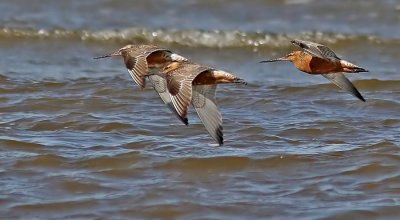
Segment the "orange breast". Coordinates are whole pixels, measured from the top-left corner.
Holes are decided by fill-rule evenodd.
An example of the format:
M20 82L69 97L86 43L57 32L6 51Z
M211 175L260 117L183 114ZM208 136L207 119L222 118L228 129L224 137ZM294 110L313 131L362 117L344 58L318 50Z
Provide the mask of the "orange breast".
M303 53L298 56L292 61L296 67L298 69L309 74L324 74L329 73L336 72L340 71L341 67L339 62L333 62L329 60L323 59L318 57L314 57L308 54L304 53Z

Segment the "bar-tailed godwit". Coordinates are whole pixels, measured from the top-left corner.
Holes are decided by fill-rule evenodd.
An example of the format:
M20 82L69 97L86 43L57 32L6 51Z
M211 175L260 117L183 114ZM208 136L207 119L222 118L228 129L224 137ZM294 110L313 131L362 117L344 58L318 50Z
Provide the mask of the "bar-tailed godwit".
M187 111L191 102L206 129L212 137L219 145L223 145L223 136L222 117L217 107L215 96L217 84L228 83L237 83L246 84L243 80L230 73L197 64L186 62L173 62L164 68L161 72L165 77L167 81L167 86L172 98L172 102L179 115L183 118L187 118Z
M260 62L265 62L288 61L292 62L295 66L299 70L309 74L321 75L328 79L333 83L342 89L352 94L364 102L366 101L353 84L344 76L342 72L351 73L368 72L368 70L362 68L340 58L330 49L326 46L317 43L300 40L291 40L291 43L303 49L303 51L296 51L292 52L285 56L277 59L262 61Z
M129 73L133 79L142 89L145 88L146 83L145 78L148 77L156 91L164 102L171 110L184 124L188 125L188 119L185 117L181 117L177 112L171 101L171 96L167 88L167 84L164 78L157 74L150 74L150 72L158 72L162 68L172 62L185 62L187 59L177 54L170 51L170 50L151 45L127 45L110 54L93 58L96 59L105 58L115 56L122 56L126 67Z

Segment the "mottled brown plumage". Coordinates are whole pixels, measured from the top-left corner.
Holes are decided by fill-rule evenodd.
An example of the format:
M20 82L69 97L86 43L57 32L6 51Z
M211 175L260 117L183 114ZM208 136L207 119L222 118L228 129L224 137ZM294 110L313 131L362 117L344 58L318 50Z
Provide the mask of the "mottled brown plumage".
M179 116L174 107L171 101L171 96L167 88L167 84L164 78L156 74L150 74L150 72L158 72L162 67L166 66L172 62L183 62L187 61L187 59L177 54L173 53L169 50L152 45L126 45L120 49L108 55L93 58L97 59L115 56L122 56L126 67L129 73L137 85L139 85L142 89L145 88L146 80L145 82L147 76L151 82L153 87L157 91L161 98L167 105L171 110L184 124L188 124L187 118L183 118Z
M222 117L216 105L215 95L217 84L226 83L239 83L246 84L243 80L229 73L193 63L185 62L174 62L164 68L161 72L166 77L168 90L172 96L172 102L179 115L182 117L186 117L191 102L209 134L217 141L219 145L223 145L222 121Z

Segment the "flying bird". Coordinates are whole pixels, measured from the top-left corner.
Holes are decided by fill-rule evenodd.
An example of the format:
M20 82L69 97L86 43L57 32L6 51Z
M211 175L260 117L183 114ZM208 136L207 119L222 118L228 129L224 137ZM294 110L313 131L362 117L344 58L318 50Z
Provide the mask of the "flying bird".
M167 87L171 95L172 102L179 116L183 118L187 118L187 114L190 104L192 104L206 129L211 136L219 145L223 145L223 135L222 116L218 109L215 97L216 93L217 84L234 83L246 84L246 82L238 77L230 73L205 66L189 62L173 62L166 67L159 73L163 74L167 82Z
M297 69L303 72L314 75L321 75L329 80L340 88L350 93L365 103L365 100L356 87L352 84L350 80L345 77L343 73L350 73L369 72L369 71L340 58L330 49L326 46L317 43L295 39L290 42L303 50L301 51L294 51L280 58L263 61L261 63L281 61L289 61L293 63Z
M146 77L148 77L151 82L153 87L164 102L177 117L186 125L188 125L188 119L179 115L172 103L170 94L167 88L167 84L165 78L156 73L161 69L172 62L185 62L189 60L169 50L152 45L127 45L108 55L96 57L93 59L98 59L116 56L121 56L129 73L136 84L140 86L143 89L146 85Z

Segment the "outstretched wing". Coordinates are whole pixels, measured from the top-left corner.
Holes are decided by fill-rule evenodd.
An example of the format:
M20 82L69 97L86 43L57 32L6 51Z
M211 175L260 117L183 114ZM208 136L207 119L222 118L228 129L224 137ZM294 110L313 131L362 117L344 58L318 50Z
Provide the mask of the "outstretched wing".
M205 71L209 70L209 68L200 66L195 64L182 63L179 67L169 72L168 73L166 78L167 80L167 87L171 95L172 102L176 110L180 116L186 118L188 110L192 97L192 83L195 77Z
M147 57L153 53L159 51L164 51L169 52L171 51L164 49L156 47L158 46L148 45L137 45L124 53L123 58L124 56L124 62L129 73L133 79L141 88L145 88L145 76L148 75L149 68L147 60Z
M216 89L217 85L197 85L193 86L193 90L192 103L199 117L204 125L206 129L213 139L217 141L219 145L223 145L223 136L222 117L217 107L215 97Z
M296 40L292 40L291 43L301 48L306 52L313 56L318 57L323 59L334 60L340 60L340 58L329 48L327 46L312 42L295 39Z
M166 79L158 75L149 75L149 79L153 86L155 90L159 95L160 97L173 113L186 125L188 125L188 120L186 117L182 117L179 115L172 102L171 95L168 90L167 88L167 84Z
M365 102L365 100L358 90L356 88L351 82L350 80L345 77L342 73L332 73L328 74L323 74L321 75L328 79L337 86L342 89L350 93L362 101Z
M126 56L124 57L124 61L129 73L136 84L143 88L145 87L145 76L147 75L148 71L148 67L147 63L146 58L144 55L140 55L135 57L130 56Z

